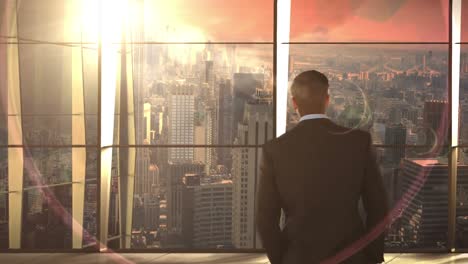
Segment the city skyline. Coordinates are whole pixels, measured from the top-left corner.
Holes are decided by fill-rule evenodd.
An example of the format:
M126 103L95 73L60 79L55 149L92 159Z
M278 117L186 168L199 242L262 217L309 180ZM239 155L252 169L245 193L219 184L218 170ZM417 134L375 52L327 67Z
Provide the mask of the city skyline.
M107 246L112 249L129 248L147 249L158 248L261 248L254 223L257 181L261 148L266 141L275 137L274 64L276 53L273 40L273 2L261 1L253 8L248 0L221 6L210 0L203 4L189 3L181 9L181 1L139 1L130 11L145 15L130 21L127 38L112 44L116 49L117 68L115 104L113 133L110 166ZM21 124L22 163L22 215L21 246L30 249L68 248L93 245L99 238L97 208L101 204L98 187L99 172L98 123L102 119L98 114L98 52L93 43L74 47L60 44L43 43L38 45L18 44L18 73L20 111L0 116L0 144L11 144L8 129L15 119ZM326 114L334 121L351 129L363 129L372 133L374 145L389 145L376 149L391 203L397 205L410 185L411 169L417 162L433 161L432 166L443 167L439 175L428 173L426 178L448 177L447 145L449 141L449 44L309 44L287 44L289 49L289 84L301 71L313 69L321 71L329 78L331 102ZM290 41L449 41L445 15L448 11L448 3L431 0L427 9L415 16L408 16L424 4L418 0L399 0L394 6L380 0L376 6L367 1L355 0L335 11L338 15L337 20L310 11L319 1L305 2L293 1ZM410 210L394 221L386 240L386 248L439 248L446 247L443 236L426 238L423 222L414 223L411 219L420 218L436 221L429 216L418 197L407 204ZM75 36L54 23L40 28L44 16L62 12L60 6L47 11L32 3L20 7L21 36L39 40L49 38L53 41L75 40ZM0 248L8 248L9 177L13 152L0 150ZM460 81L460 144L468 142L468 50L462 45ZM465 209L465 174L460 174L458 188L457 231L466 233L468 213ZM82 241L74 241L76 224L72 218L77 191L76 186L83 186ZM287 128L291 130L300 118L288 101ZM463 172L468 161L466 149L460 149L459 168ZM76 110L76 82L83 97L82 109ZM445 219L446 204L438 208L438 219ZM245 39L263 43L217 43L217 41L241 41ZM40 243L52 236L61 243ZM260 23L252 24L247 17L259 16ZM73 145L86 145L84 156ZM461 237L457 242L462 247L468 247L468 242ZM151 15L159 4L161 17ZM85 176L82 181L74 181L77 172ZM431 186L422 184L419 188L423 194ZM314 27L302 21L311 16ZM41 145L50 147L29 149L28 145ZM325 9L336 7L336 1L331 1ZM414 19L414 27L401 17ZM192 7L197 16L186 13ZM79 59L75 56L77 49L81 51ZM438 195L448 195L444 188Z

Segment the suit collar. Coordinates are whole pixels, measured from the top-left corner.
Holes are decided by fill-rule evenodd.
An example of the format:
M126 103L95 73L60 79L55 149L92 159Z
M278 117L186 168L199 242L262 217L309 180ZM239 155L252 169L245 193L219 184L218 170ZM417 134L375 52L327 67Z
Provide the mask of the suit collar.
M324 114L307 114L309 115L305 115L300 118L299 122L301 122L305 120L320 119L328 119L328 117Z

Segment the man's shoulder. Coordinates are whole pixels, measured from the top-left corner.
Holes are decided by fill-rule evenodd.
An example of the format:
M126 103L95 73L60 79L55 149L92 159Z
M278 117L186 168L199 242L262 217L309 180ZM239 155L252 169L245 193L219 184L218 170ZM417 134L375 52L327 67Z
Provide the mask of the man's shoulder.
M369 131L363 130L359 128L353 128L342 126L330 120L329 125L332 126L332 133L345 137L351 142L356 142L363 143L371 141L371 135ZM263 145L264 148L268 150L272 150L282 145L288 145L289 140L295 140L300 132L301 128L300 126L296 126L278 137L270 140ZM303 126L302 129L306 129Z
M348 127L340 125L332 121L333 122L329 122L335 127L335 130L339 131L343 135L348 136L353 140L362 140L366 141L366 140L370 139L371 135L370 132L367 131L360 128L352 127Z
M270 151L283 144L292 136L293 132L294 129L293 129L286 132L280 136L275 138L271 139L263 144L263 149L266 151Z

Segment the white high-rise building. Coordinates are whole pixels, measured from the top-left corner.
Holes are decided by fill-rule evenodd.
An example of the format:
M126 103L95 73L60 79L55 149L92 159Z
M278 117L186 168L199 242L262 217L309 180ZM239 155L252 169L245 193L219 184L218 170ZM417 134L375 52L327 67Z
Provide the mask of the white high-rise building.
M183 84L175 84L171 89L169 104L169 144L180 145L194 145L194 89L193 85ZM174 162L192 162L194 158L194 152L193 148L185 147L183 148L171 148L169 151L169 161Z
M251 248L260 247L260 241L257 239L254 221L255 215L255 203L256 183L258 179L259 163L261 152L261 148L235 148L232 150L233 162L232 166L233 188L233 209L232 222L233 226L232 239L234 247L239 248ZM235 143L241 145L261 145L273 137L272 114L271 97L257 98L246 104L244 116L242 123L237 124L238 128Z

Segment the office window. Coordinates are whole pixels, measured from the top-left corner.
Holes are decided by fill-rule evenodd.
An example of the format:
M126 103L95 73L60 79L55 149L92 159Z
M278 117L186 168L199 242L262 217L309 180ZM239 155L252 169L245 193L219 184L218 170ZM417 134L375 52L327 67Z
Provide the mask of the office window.
M468 211L467 207L468 203L467 193L468 189L466 175L467 171L466 167L468 163L467 157L468 151L466 147L468 142L468 134L467 130L468 118L468 104L467 106L468 98L468 45L466 45L468 38L468 21L466 16L468 15L468 6L465 2L462 3L461 16L461 43L456 44L460 49L460 73L459 94L460 98L459 113L459 123L458 156L457 176L456 199L456 215L455 226L456 236L455 238L457 247L462 248L468 248L468 231L467 227L468 217Z
M8 248L8 168L7 161L8 163L7 154L7 149L3 148L0 151L0 235L1 233L0 242L0 249L4 249Z
M468 45L464 44L457 44L461 46L460 47L461 52L460 53L460 85L459 83L460 91L460 108L459 119L460 117L459 126L459 144L464 145L468 143ZM462 27L462 33L464 28Z
M338 124L354 129L366 130L371 133L385 185L395 215L385 241L386 249L390 251L425 249L439 249L447 246L448 212L448 158L450 139L449 123L451 119L449 115L450 103L448 82L451 77L449 70L449 1L420 1L416 0L400 1L308 1L292 0L291 5L290 43L283 43L289 50L289 87L297 75L306 70L319 70L329 78L330 105L327 110L327 115ZM294 109L288 92L287 117L287 129L293 128L300 118Z
M212 0L169 1L153 0L0 0L0 149L0 249L89 249L99 245L113 249L166 249L170 248L201 249L232 248L249 249L261 247L255 231L253 206L262 144L276 135L276 120L286 121L289 130L299 121L289 98L278 96L301 70L318 69L330 78L331 107L326 112L335 122L353 129L363 129L371 132L391 204L403 209L391 226L385 242L389 251L448 248L448 235L442 231L451 225L447 212L451 191L447 188L450 177L451 138L450 123L459 122L457 209L457 247L465 248L464 174L468 113L466 106L468 62L466 19L462 19L461 45L459 88L451 85L451 66L450 19L451 1L425 0L312 0L291 0L291 12L275 7L279 2L265 0L224 2ZM460 120L451 120L452 91L460 91ZM274 39L283 24L278 19L283 14L291 19L287 40ZM279 82L281 72L274 72L283 64L288 66L285 84ZM287 61L281 61L276 47L288 51ZM223 186L216 194L207 184ZM462 3L462 18L467 16L468 6ZM419 192L408 196L413 185ZM283 99L286 109L278 112Z

